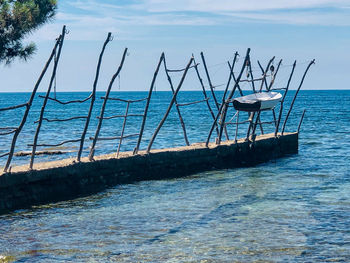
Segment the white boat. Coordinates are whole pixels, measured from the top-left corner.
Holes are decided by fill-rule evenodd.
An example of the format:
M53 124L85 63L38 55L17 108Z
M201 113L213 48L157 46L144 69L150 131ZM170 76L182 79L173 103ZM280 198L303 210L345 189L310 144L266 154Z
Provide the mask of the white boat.
M272 109L281 101L282 97L281 93L275 92L260 92L252 94L236 98L233 101L233 105L236 110L243 111L251 112Z

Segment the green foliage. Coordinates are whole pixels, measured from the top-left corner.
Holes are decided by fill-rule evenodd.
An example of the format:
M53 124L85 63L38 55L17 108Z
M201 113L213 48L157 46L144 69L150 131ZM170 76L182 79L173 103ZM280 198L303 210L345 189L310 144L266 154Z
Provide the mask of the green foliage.
M16 57L26 61L36 50L35 44L31 43L26 45L22 43L23 39L39 27L52 19L55 14L57 6L56 0L0 0L0 63L10 64Z

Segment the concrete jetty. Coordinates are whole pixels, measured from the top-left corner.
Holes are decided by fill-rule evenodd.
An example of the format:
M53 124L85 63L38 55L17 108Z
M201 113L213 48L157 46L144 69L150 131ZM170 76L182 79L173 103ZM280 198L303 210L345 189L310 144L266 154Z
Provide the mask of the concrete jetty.
M153 150L148 154L141 151L135 156L130 152L121 153L118 158L113 154L95 157L93 162L84 157L80 163L72 159L35 164L34 169L29 171L28 166L14 167L11 172L0 174L0 214L41 204L71 199L95 193L117 184L130 183L143 180L150 180L183 177L194 173L217 169L235 168L254 165L291 154L296 154L298 150L298 133L286 133L276 137L271 134L257 136L254 143L243 140L222 142L219 146L213 143L206 147L204 143L197 143L190 146L157 150Z

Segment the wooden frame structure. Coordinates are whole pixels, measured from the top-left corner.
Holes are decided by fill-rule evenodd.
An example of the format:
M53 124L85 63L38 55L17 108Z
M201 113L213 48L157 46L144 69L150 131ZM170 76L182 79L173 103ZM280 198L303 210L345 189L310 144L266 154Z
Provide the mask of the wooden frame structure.
M276 137L284 134L287 122L291 113L298 94L303 84L305 78L314 60L309 63L302 77L280 130L285 100L296 68L296 60L292 66L286 87L273 89L275 80L282 64L282 59L278 63L276 71L272 65L276 57L272 57L264 69L259 60L257 63L261 72L261 77L253 78L252 62L250 55L251 50L248 48L239 70L235 72L238 62L239 55L236 51L232 62L227 62L229 74L221 100L217 98L218 94L215 90L203 51L200 53L202 68L205 73L209 89L208 91L201 75L200 68L193 54L184 68L178 69L168 69L165 54L161 54L149 88L147 97L134 100L125 99L109 96L116 78L120 75L129 49L125 48L120 63L107 88L105 96L100 98L103 100L98 118L98 122L94 136L89 138L92 142L88 156L89 161L93 161L97 142L101 140L118 140L118 146L116 150L116 157L119 157L122 143L125 138L137 137L133 154L139 154L140 146L143 139L148 114L154 89L162 64L172 95L171 99L162 118L152 134L145 152L150 154L154 142L174 105L177 113L183 134L185 145L191 145L182 112L183 107L203 102L207 104L208 113L212 120L212 124L205 143L208 147L215 129L216 133L215 143L220 144L224 137L229 141L228 125L235 125L234 140L237 141L239 124L248 124L246 140L254 144L258 125L262 134L264 133L263 124L274 124L274 133ZM0 109L0 113L25 107L24 115L18 127L0 127L0 136L13 135L10 150L5 153L0 153L0 158L8 156L3 171L9 172L11 168L11 162L14 155L17 140L26 122L30 110L38 89L50 65L53 64L53 69L45 96L38 95L43 101L39 117L35 124L37 124L36 131L33 139L33 143L28 145L32 147L30 158L29 168L33 170L34 162L38 147L58 146L69 143L79 143L79 149L75 160L81 161L84 145L91 120L96 99L96 93L100 72L101 65L107 44L113 40L110 32L104 42L98 59L95 76L90 95L84 99L79 100L63 101L50 96L56 77L56 73L60 58L65 37L68 32L65 25L56 41L52 51L35 85L28 102L21 104ZM244 81L250 83L253 93L277 90L285 90L279 105L278 117L272 108L273 121L265 122L261 120L261 111L249 113L248 120L239 121L239 110L229 121L225 120L237 91L240 97L244 95L241 85ZM41 128L44 122L66 122L79 119L86 120L79 139L70 139L54 144L38 143ZM64 119L50 119L45 117L45 111L49 101L63 105L75 103L79 104L90 101L90 105L86 115L69 117ZM195 70L203 100L184 103L179 103L178 96L190 69ZM103 120L110 120L122 117L123 121L119 136L105 137L100 137L100 132L103 125ZM125 113L121 115L104 116L108 101L117 101L126 104ZM139 133L125 134L127 123L129 117L142 117ZM145 102L143 114L129 114L131 105L141 102ZM175 72L182 73L179 83L175 85L170 75ZM304 110L299 123L298 133L305 114ZM268 84L267 78L270 73L271 79ZM246 80L243 76L246 71Z

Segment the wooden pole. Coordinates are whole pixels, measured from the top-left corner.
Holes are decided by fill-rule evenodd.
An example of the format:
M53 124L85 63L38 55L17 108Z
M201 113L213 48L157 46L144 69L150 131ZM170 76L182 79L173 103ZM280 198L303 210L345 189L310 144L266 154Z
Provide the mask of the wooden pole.
M228 106L229 102L233 96L236 89L239 84L241 78L245 68L248 60L249 60L250 48L248 48L246 56L239 75L236 80L235 84L229 95L227 99L223 104L224 105L223 107L221 116L220 121L220 131L218 140L218 144L220 144L222 136L224 125L225 127L225 122ZM230 76L228 84L229 85L232 75L232 70L230 73Z
M222 97L222 102L218 111L217 117L214 120L214 121L213 125L214 125L217 127L217 122L220 115L224 106L225 102L226 95L229 88L230 82L231 82L231 78L234 78L235 83L239 83L240 82L236 80L233 73L234 67L237 60L238 54L238 52L236 52L234 58L232 66L232 68L229 62L228 63L230 69L230 73L228 81ZM213 127L212 125L206 144L206 146L208 146L210 138L214 128L214 126ZM229 138L226 125L224 127L224 132L227 140L229 140ZM218 137L220 136L220 132L219 130ZM239 86L238 84L237 88Z
M279 71L280 67L282 63L282 59L281 58L278 64L277 68L272 78L271 79L270 83L267 89L267 91L270 91L272 87L272 86L274 83L276 77Z
M143 118L139 135L138 141L133 153L134 155L138 153L144 130L145 125L147 117L148 110L152 94L152 93L157 76L162 62L163 62L165 57L164 54L165 53L162 53L160 58L152 80L148 95L148 97L145 108L143 116Z
M266 89L268 89L266 78L267 73L272 62L274 61L275 57L275 56L271 58L266 67L265 70L262 67L259 61L258 60L258 64L263 73L263 78L262 76L259 92L262 92L262 89L265 83ZM246 139L247 140L249 139L250 131L253 127L253 129L252 135L254 135L256 128L254 124L253 126L254 115L255 117L255 112L253 112L253 113L250 117L251 121L248 128ZM257 124L260 118L260 110L257 115L255 124ZM263 130L262 127L261 122L260 125L260 129Z
M251 61L249 57L249 70L251 78L253 91L255 94L256 92L254 80L252 69L251 65Z
M146 153L149 153L151 149L153 143L159 131L163 125L168 116L173 105L176 99L178 93L184 81L187 74L189 68L193 62L194 58L192 56L186 67L181 79L170 103L166 112L164 116L160 122L153 135L151 139L147 148Z
M91 94L91 98L89 110L85 124L85 126L81 136L80 144L78 153L77 157L77 161L80 162L85 140L86 135L89 125L95 100L96 98L96 93L97 85L99 77L100 69L102 61L103 56L107 45L112 39L111 38L111 32L109 32L101 50L98 61L96 70L95 79L93 85L93 89Z
M235 142L237 143L238 132L239 120L239 111L237 111L236 125L235 138Z
M186 145L189 146L190 144L188 140L187 132L186 131L185 124L180 111L176 98L175 100L175 105L179 118L183 132ZM163 62L164 67L167 77L169 83L172 91L173 96L175 92L173 84L167 68L165 56L164 58L164 64Z
M128 115L129 108L130 104L130 102L127 102L126 111L125 110L125 115L122 128L121 134L118 146L117 153L117 158L118 158L122 142L124 134L126 123Z
M305 78L307 73L311 66L312 65L315 63L315 60L312 60L308 65L303 75L302 79L298 88L296 92L292 102L290 108L288 112L285 120L283 124L282 132L281 134L283 135L286 125L287 122L290 114L294 105L296 98L300 90Z
M213 120L215 120L215 114L213 112L209 102L209 97L208 99L204 84L199 72L198 67L196 63L195 58L194 60L194 66L196 73L201 85L202 91L203 94L205 99L206 99L206 103L211 116L212 116ZM216 124L216 131L218 135L219 133L218 126ZM193 54L191 55L194 57Z
M266 67L264 71L263 72L263 76L261 84L259 91L260 92L262 92L262 89L265 82L265 84L267 89L266 77L267 73L272 62L274 61L275 57L275 55L269 62ZM262 68L260 64L258 60L258 63L262 70Z
M208 147L211 136L214 128L217 122L219 117L222 115L224 106L227 103L222 103L219 110L218 109L218 113L210 130L206 141L206 147ZM231 93L233 97L234 92L236 88L239 83L241 77L243 73L244 69L246 65L245 63L249 56L250 50L250 48L248 48L245 60L242 67L241 71L238 78L236 79L235 84ZM221 122L221 124L219 134L222 133L221 129L223 129L223 124L225 127L224 123ZM232 74L233 66L231 69L229 81L232 76L231 72ZM230 99L232 98L228 98L228 102ZM229 83L228 84L229 86Z
M49 58L46 63L35 85L30 98L28 102L27 101L26 109L23 116L22 120L18 128L16 128L16 132L14 134L12 141L10 150L7 161L4 168L3 172L7 172L12 160L17 140L18 136L23 128L25 124L32 104L35 97L37 91L43 78L44 77L51 62L54 57L55 54L58 46L61 41L62 36L60 35L57 39L54 47Z
M38 124L34 138L34 139L31 156L29 167L31 169L33 168L34 158L35 158L35 154L37 143L38 138L41 127L45 109L51 90L56 74L56 72L61 53L66 32L66 26L63 26L62 32L57 54L56 58L54 61L54 66L49 85L41 110Z
M292 70L289 77L285 92L281 101L280 106L279 117L278 115L277 123L275 131L275 137L277 137L278 132L281 119L282 115L282 114L284 103L285 98L288 92L292 77L293 76L296 65L296 61L294 61Z
M300 130L304 117L306 110L307 109L304 109L302 114L298 127L297 132L299 135Z
M219 110L219 104L216 97L214 90L214 86L212 84L208 69L206 63L205 58L203 52L200 53L201 57L204 67L208 81L211 92L217 109Z
M99 135L100 130L102 126L103 118L106 106L110 92L112 88L114 82L117 77L122 69L127 53L128 48L125 48L120 64L115 74L113 75L106 92L105 98L103 101L103 102L100 113L98 125L94 136L89 155L89 160L91 161L93 160L96 143L97 140Z

